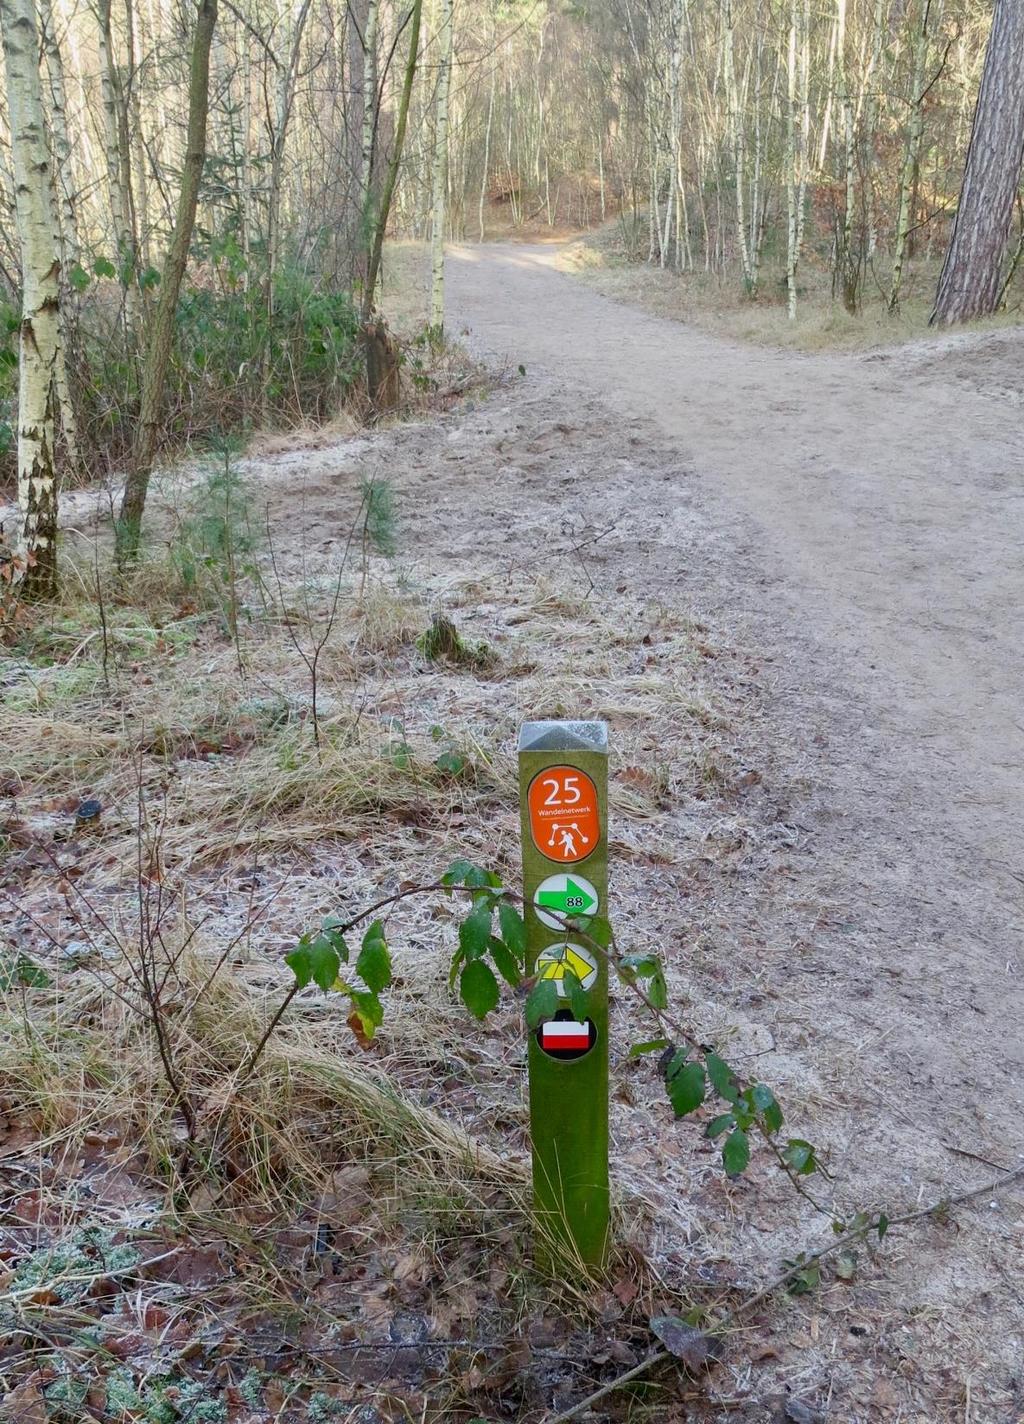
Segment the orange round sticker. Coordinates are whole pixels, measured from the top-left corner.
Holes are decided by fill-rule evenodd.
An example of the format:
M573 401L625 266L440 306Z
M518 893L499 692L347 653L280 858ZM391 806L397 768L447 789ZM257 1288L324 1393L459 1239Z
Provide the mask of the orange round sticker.
M549 859L562 863L573 863L584 859L596 849L600 834L597 790L591 778L573 766L554 766L541 771L531 782L528 792L528 805L532 837L537 848Z

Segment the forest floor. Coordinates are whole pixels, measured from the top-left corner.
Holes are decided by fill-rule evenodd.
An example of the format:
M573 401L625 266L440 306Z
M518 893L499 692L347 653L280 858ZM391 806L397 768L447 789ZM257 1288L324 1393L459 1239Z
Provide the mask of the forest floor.
M623 945L660 949L676 1001L699 1033L778 1091L790 1130L817 1143L833 1177L815 1188L835 1212L912 1210L982 1183L1022 1163L1020 712L1021 336L974 333L869 356L806 357L742 347L603 299L555 269L553 248L494 247L450 252L451 331L490 371L448 373L433 406L395 427L343 437L293 435L240 462L239 638L231 638L224 565L188 569L183 533L210 514L196 468L165 476L154 488L152 558L120 599L96 603L92 538L108 531L103 501L88 491L68 497L66 604L26 622L4 662L4 835L0 888L8 943L49 976L8 985L0 1041L2 1409L13 1424L388 1421L544 1420L650 1351L649 1315L737 1305L832 1230L763 1157L730 1183L694 1120L674 1123L651 1062L626 1057L638 1027L620 996L613 1005L613 1171L623 1244L607 1280L576 1289L539 1277L529 1266L521 1018L514 997L471 1034L445 983L456 924L445 902L405 901L388 920L399 977L374 1048L360 1049L331 1000L310 989L298 999L244 1093L234 1092L239 1061L289 981L280 957L303 928L435 875L459 854L517 876L515 730L526 716L603 716L613 732L611 913ZM1016 1424L1024 1415L1020 1284L1024 1199L1020 1183L901 1230L803 1295L774 1294L750 1314L706 1379L657 1370L644 1390L612 1396L589 1417L659 1421ZM169 1030L202 1107L210 1175L190 1171L147 1028L124 989L138 909L160 904L167 944L199 927L179 965ZM430 663L415 641L439 608L492 654L485 668ZM313 747L303 610L322 630L346 549L339 610L320 664L321 753ZM359 512L367 479L387 482L394 505L393 552L362 537ZM99 800L101 815L80 826L81 800Z
M863 351L941 336L928 326L941 265L941 253L922 251L905 268L898 311L891 313L888 307L891 274L885 254L880 252L864 273L859 313L851 316L832 292L829 265L819 254L809 251L799 271L797 318L789 320L784 262L767 253L761 268L758 298L752 302L746 295L733 267L725 273L704 271L699 265L681 275L649 263L626 237L627 229L617 219L583 233L556 237L558 269L575 274L595 292L731 340L802 351L835 350ZM1022 300L1018 288L1010 290L1006 311L973 326L974 334L1020 325ZM646 253L646 231L638 234ZM529 237L504 240L531 242Z

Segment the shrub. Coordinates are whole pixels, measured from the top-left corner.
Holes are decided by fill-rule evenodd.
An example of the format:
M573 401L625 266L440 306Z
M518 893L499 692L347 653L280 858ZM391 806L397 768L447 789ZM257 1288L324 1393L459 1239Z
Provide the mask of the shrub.
M196 270L195 281L181 293L172 363L165 400L164 440L169 447L219 442L226 436L243 435L257 425L322 424L333 417L346 400L360 371L357 313L348 292L325 290L318 281L294 265L283 262L274 279L272 304L258 271L246 286L244 264L220 252ZM139 411L139 358L125 342L124 292L113 264L101 256L87 268L79 266L70 271L68 375L85 473L123 470L131 449ZM11 486L15 476L15 435L18 376L17 334L20 318L15 304L0 298L0 481ZM138 279L144 304L160 277L152 269Z

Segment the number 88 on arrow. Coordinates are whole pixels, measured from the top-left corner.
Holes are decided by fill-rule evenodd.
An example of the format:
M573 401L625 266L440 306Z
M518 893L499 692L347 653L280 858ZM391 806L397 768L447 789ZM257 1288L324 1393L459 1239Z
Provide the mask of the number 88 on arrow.
M584 860L598 847L600 832L597 790L591 778L577 768L570 766L555 766L545 769L534 778L529 787L528 800L531 833L535 846L547 859L562 863L574 863Z

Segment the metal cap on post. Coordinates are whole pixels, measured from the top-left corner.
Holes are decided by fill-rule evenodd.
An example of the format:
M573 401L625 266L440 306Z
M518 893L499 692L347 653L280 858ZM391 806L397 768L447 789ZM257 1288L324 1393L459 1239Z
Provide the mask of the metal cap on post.
M607 724L597 721L535 721L522 725L519 744L523 877L528 974L555 981L562 1007L530 1033L528 1044L529 1087L535 1209L545 1235L568 1248L569 1253L590 1266L603 1263L607 1247L609 1216L608 1147L608 981L606 960L566 924L567 918L607 915ZM585 990L586 1014L570 1011L565 975L575 975Z

